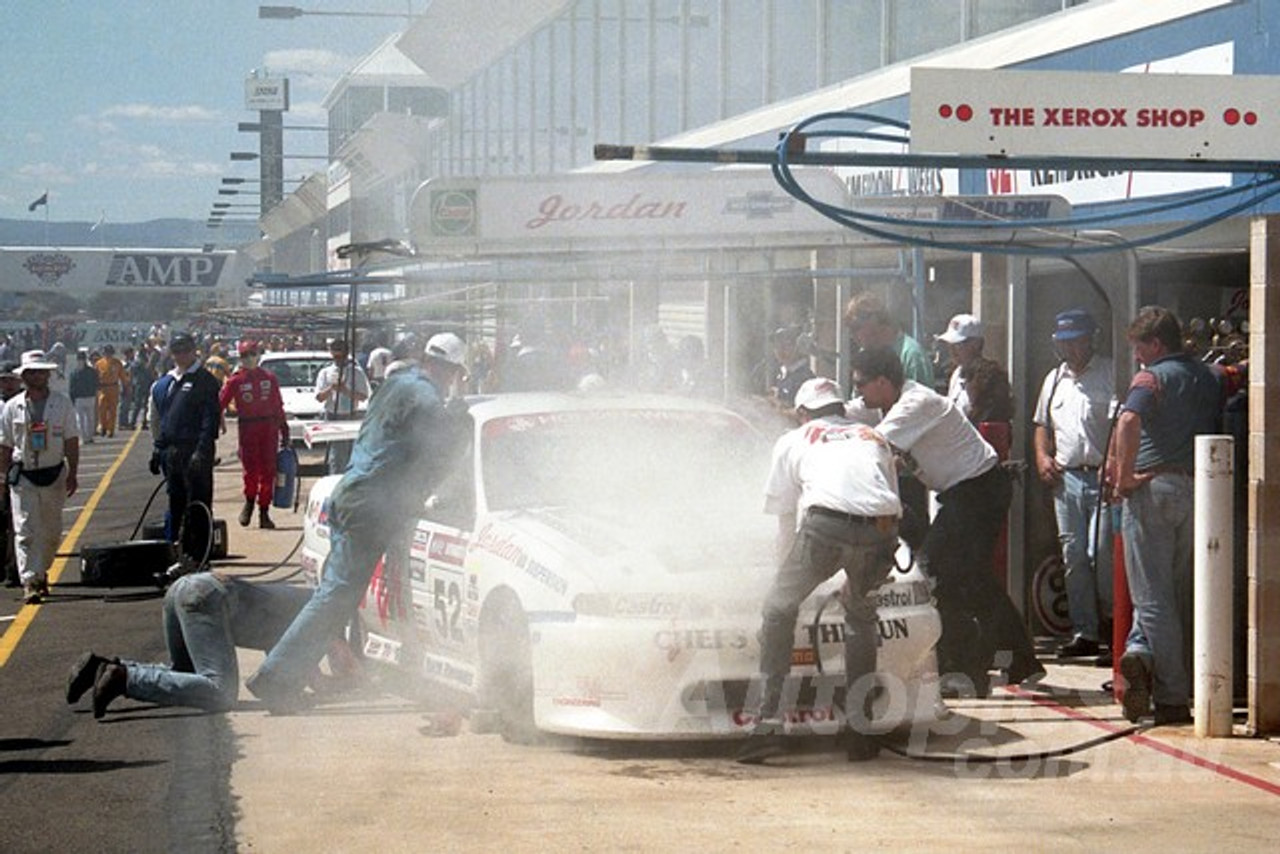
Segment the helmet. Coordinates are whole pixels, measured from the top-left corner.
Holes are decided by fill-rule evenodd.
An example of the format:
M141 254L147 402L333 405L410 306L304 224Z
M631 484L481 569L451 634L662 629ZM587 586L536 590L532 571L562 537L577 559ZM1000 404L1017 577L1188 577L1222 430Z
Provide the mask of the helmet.
M433 358L458 367L465 367L465 346L462 340L454 333L446 332L433 335L427 343L424 354L428 358Z

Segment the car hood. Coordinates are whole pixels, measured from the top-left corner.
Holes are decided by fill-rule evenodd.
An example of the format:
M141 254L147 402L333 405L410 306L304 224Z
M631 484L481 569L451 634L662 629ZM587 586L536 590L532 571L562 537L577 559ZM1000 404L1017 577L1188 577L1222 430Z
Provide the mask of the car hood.
M579 592L657 592L749 600L751 609L758 612L760 598L774 575L772 527L764 514L753 520L716 517L701 519L613 519L586 511L563 508L546 508L498 514L491 518L481 536L509 536L545 558L555 555L571 578L579 579Z

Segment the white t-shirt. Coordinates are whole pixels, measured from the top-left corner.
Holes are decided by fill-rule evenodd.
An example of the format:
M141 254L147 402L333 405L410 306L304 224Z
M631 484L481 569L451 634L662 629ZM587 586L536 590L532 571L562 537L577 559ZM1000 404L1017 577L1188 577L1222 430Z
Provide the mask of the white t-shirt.
M60 464L65 456L65 445L68 439L79 439L79 434L74 407L69 398L59 392L51 391L46 399L42 419L45 426L42 439L33 440L31 426L34 414L24 391L4 403L0 415L0 444L13 449L12 461L21 461L25 469L46 468ZM33 447L43 441L43 448Z
M1062 468L1095 467L1102 464L1108 437L1109 420L1116 404L1113 361L1109 358L1094 356L1083 371L1078 375L1064 362L1048 373L1043 381L1033 418L1035 424L1050 428L1053 435L1055 460Z
M815 506L868 517L901 516L901 504L897 489L897 479L891 449L872 428L836 416L826 416L808 422L782 435L774 445L772 464L765 491L765 513L785 515Z
M351 415L358 412L358 404L345 392L336 392L328 397L323 403L325 415ZM344 385L367 398L370 392L370 386L365 372L353 361L349 361L344 370ZM317 375L315 390L317 395L336 386L339 374L339 366L335 363L322 368Z
M949 379L947 397L955 403L962 413L967 415L970 411L970 402L966 382L962 375L962 369L959 365L952 369Z
M943 492L961 482L985 473L999 463L996 451L985 441L954 401L914 381L906 380L898 399L875 429L897 449L910 454L916 465L916 474L925 485L936 492Z

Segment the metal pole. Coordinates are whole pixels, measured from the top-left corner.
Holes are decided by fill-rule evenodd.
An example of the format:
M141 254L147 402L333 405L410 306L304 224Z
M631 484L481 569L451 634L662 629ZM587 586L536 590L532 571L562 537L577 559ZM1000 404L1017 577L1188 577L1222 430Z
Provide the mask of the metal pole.
M1233 521L1234 441L1231 435L1200 435L1195 440L1194 581L1194 716L1196 737L1229 737L1232 733L1233 675L1232 670L1233 542L1232 537Z

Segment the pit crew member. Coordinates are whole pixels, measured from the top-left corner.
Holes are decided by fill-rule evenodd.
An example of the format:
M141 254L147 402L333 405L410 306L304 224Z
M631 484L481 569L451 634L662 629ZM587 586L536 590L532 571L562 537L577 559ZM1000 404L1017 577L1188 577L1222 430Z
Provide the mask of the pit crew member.
M780 437L774 446L771 470L765 492L765 511L778 517L779 570L763 604L760 668L765 687L754 727L735 757L740 763L757 764L787 751L782 693L789 672L799 606L817 586L843 568L847 577L845 652L846 670L846 717L851 728L842 736L850 762L871 759L879 752L877 743L864 734L877 658L876 607L866 596L883 582L892 568L901 508L893 457L889 444L868 426L845 418L846 405L834 380L818 376L803 383L795 394L795 409L801 425Z

